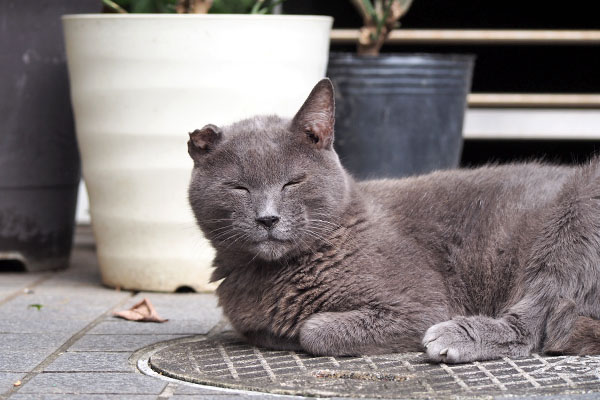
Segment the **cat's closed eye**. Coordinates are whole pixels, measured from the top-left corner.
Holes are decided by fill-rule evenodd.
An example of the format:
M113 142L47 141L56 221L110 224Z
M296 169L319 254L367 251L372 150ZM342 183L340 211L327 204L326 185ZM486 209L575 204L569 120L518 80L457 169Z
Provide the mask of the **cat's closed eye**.
M286 189L287 188L299 185L305 181L306 177L307 176L303 175L291 180L285 184L283 185L282 190Z
M249 193L250 191L248 188L242 185L236 184L228 184L227 186L234 191L242 192L246 192Z

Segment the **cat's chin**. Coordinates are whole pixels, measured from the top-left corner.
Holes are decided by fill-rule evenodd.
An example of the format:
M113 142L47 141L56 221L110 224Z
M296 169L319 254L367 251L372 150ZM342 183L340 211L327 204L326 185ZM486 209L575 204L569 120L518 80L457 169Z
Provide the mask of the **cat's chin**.
M256 243L255 248L258 257L264 260L269 261L274 261L284 257L289 251L289 243L284 241L270 239Z

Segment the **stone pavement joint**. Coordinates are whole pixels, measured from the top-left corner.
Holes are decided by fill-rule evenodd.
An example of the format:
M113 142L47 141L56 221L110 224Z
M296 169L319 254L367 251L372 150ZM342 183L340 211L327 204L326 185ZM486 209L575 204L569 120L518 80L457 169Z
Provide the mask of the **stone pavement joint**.
M5 304L11 301L21 295L25 293L25 290L34 288L51 278L50 274L45 273L39 278L28 285L23 286L7 296L1 299L0 300L0 307Z

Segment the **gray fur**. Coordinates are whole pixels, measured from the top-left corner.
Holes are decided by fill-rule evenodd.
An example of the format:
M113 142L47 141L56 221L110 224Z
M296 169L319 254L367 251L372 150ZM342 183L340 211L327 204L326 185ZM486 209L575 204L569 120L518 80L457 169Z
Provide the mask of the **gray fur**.
M326 79L315 87L297 115L291 121L274 116L255 117L221 128L211 125L190 134L189 152L195 163L188 197L201 229L217 250L213 280L222 280L217 291L222 307L234 327L254 344L279 349L301 349L317 355L350 355L425 350L432 361L453 363L526 355L533 351L576 354L600 352L598 340L600 309L600 165L597 160L580 167L559 167L533 163L441 172L398 180L354 181L342 167L333 148L333 89Z

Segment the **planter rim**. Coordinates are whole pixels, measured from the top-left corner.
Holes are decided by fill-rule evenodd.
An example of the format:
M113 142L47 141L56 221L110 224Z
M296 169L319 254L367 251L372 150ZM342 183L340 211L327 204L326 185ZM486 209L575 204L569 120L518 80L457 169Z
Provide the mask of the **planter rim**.
M250 20L254 19L267 20L273 19L296 20L320 20L324 22L332 22L334 18L330 16L318 15L269 15L247 14L154 14L150 13L140 14L124 14L98 13L96 14L67 14L62 16L62 20L106 20L115 19L150 20L165 19L163 20L176 19L184 19L191 20L195 19L204 20Z
M399 59L418 58L430 60L462 61L467 62L476 60L476 55L472 54L440 53L423 53L419 52L415 53L400 53L396 52L392 53L382 53L376 56L368 55L360 55L354 52L343 52L340 51L336 52L330 52L330 58L366 61L387 60Z

